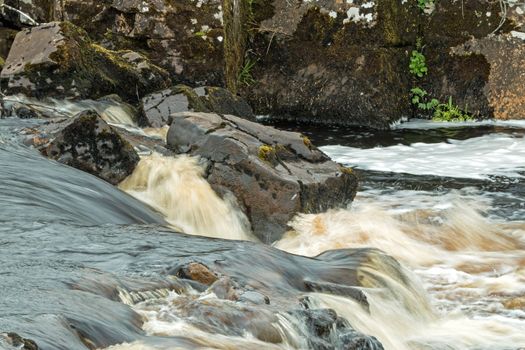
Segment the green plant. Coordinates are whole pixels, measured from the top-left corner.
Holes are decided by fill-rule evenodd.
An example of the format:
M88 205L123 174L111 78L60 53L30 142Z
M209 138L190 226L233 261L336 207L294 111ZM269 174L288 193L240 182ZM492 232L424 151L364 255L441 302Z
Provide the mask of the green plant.
M444 104L440 104L436 106L433 116L432 121L456 122L471 121L475 119L465 111L461 110L458 106L452 103L452 97L449 97L448 103Z
M428 70L425 57L421 52L417 50L413 50L411 55L409 67L411 73L415 75L420 78L427 74Z
M428 92L418 87L410 89L412 95L411 100L412 104L418 107L418 109L426 111L432 110L439 105L439 101L435 98L429 99Z
M241 68L238 75L238 82L241 84L247 85L247 86L251 85L256 82L255 81L251 73L252 70L256 62L249 59L246 59L243 66Z
M417 0L417 5L422 11L426 9L428 5L432 5L434 2L434 0Z

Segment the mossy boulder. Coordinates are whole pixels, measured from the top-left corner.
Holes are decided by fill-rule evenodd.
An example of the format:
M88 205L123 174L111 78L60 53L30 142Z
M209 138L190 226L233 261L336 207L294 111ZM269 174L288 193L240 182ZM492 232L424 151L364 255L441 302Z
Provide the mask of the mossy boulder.
M132 51L110 51L92 42L84 30L68 22L53 22L19 32L16 36L0 76L4 84L6 92L10 94L21 93L34 97L98 98L115 92L128 101L137 100L137 97L171 85L168 73L162 69L151 64L144 56Z
M344 207L352 201L356 193L357 181L354 174L341 170L340 166L311 144L307 144L300 134L282 131L234 116L205 113L186 112L172 115L173 122L169 130L167 141L169 147L176 152L198 156L208 161L207 179L218 194L227 198L236 198L238 207L244 212L250 221L254 234L265 243L270 243L280 239L287 229L287 223L298 213L316 213L325 211L331 208Z
M55 12L55 20L67 20L85 29L92 38L107 48L115 50L132 50L144 54L156 65L168 70L175 82L193 85L211 85L220 86L223 82L223 41L222 18L222 0L195 1L191 0L169 1L139 0L68 0L57 4L58 8Z
M243 98L234 95L229 91L223 88L217 87L200 87L194 89L185 85L177 85L177 86L148 95L142 99L142 124L154 127L161 127L167 125L171 119L171 115L175 113L191 111L235 115L248 120L255 120L255 116L250 106Z

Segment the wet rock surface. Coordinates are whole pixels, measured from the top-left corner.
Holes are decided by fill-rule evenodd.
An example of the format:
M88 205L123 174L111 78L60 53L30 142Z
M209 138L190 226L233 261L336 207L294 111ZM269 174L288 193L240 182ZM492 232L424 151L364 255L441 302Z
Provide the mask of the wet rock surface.
M294 316L296 320L302 321L303 328L307 334L314 334L316 337L307 337L308 341L308 348L318 350L340 349L351 350L383 350L382 344L374 337L365 335L353 329L349 323L344 318L340 318L334 310L330 309L315 309L305 308L307 309L290 311L289 313Z
M39 349L36 343L32 340L26 339L15 333L8 333L0 334L0 347L4 343L8 345L13 349L26 350L37 350Z
M132 51L111 51L93 43L84 30L66 22L54 22L18 32L0 76L6 85L6 92L10 94L23 93L29 96L40 97L96 98L117 92L126 100L136 100L138 96L169 86L170 82L167 72L151 64L144 56Z
M255 116L251 108L245 100L220 87L204 87L193 89L184 85L179 85L172 88L153 93L143 98L141 106L143 113L143 124L154 127L161 127L169 124L171 120L170 114L190 111L199 112L209 112L221 114L232 114L250 120L255 120Z
M85 111L80 113L72 119L50 125L48 131L40 131L31 141L44 155L59 162L87 172L101 178L110 183L115 185L131 174L138 162L139 157L131 145L123 138L94 111Z
M251 223L254 234L264 242L269 243L281 237L286 230L288 221L297 213L317 213L331 208L342 207L350 203L355 195L357 182L352 172L336 164L298 133L286 132L245 120L234 116L186 112L172 115L173 120L167 139L168 147L179 153L186 153L208 159L207 179L216 192L224 196L233 195L241 209L245 212Z

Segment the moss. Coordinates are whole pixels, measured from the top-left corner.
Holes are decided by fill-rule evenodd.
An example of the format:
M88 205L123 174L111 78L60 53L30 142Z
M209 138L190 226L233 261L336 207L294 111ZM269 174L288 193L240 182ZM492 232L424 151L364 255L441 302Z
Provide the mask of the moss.
M306 136L303 135L301 136L303 141L304 145L310 149L314 148L313 147L313 145L310 139Z
M275 146L265 145L263 145L259 147L258 153L258 157L262 160L266 161L271 162L276 159L276 150Z
M340 165L340 170L343 174L352 175L354 174L353 169L349 167L341 166Z
M0 56L0 70L2 70L5 64L5 60L4 58Z

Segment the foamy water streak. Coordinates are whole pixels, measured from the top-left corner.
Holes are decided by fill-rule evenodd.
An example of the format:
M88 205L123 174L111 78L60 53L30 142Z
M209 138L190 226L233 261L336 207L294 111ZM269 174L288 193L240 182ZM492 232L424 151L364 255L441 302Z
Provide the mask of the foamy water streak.
M411 119L410 121L397 123L391 127L394 129L420 129L424 130L442 128L474 127L485 126L500 126L504 127L525 128L525 120L484 120L476 121L454 122L438 122L429 120L421 119Z
M249 223L246 217L232 205L233 201L223 200L217 195L203 176L204 170L199 164L197 158L190 157L183 155L175 157L164 157L156 153L143 157L132 174L119 185L120 188L140 200L148 204L162 213L174 228L188 234L200 235L240 240L254 240L249 230Z
M149 336L178 337L191 340L196 345L189 347L180 347L186 349L190 348L217 349L259 349L264 350L305 348L305 343L285 318L278 318L272 322L272 317L268 317L264 310L250 312L250 306L228 300L220 299L212 292L206 291L199 293L193 290L190 290L181 295L171 291L167 297L148 300L134 305L133 309L141 315L144 321L143 328ZM107 348L114 350L164 349L162 346L151 346L138 342L128 344L124 344ZM275 338L274 342L259 340L258 338L267 338L270 333L276 333L271 337ZM221 326L225 320L229 321ZM214 328L218 327L221 331ZM177 347L168 347L172 349Z
M50 98L44 100L40 100L20 95L5 96L2 100L6 109L13 109L15 113L20 110L20 107L33 111L45 117L51 118L56 117L72 117L81 112L87 110L94 110L108 123L132 126L136 125L135 121L138 113L131 105L112 99L108 99L92 100L88 99L79 101L63 100L59 100Z
M522 177L519 173L525 171L525 138L501 134L490 134L484 136L463 140L450 140L446 143L429 144L425 143L416 143L409 145L399 145L366 149L335 145L321 147L322 151L338 162L363 169L424 175L444 176L461 178L486 179L491 175L496 175L512 177Z
M279 248L297 254L313 256L330 249L365 247L377 247L414 269L426 288L416 286L407 291L406 285L389 282L386 289L378 285L365 285L374 289L365 289L370 305L370 314L363 310L354 301L336 296L315 295L320 306L333 308L359 330L375 336L390 350L448 349L516 349L525 344L525 311L525 300L519 299L525 292L525 223L494 221L481 214L491 202L486 199L480 204L473 195L467 203L452 192L443 197L415 196L425 203L404 203L406 196L369 194L357 198L352 209L332 211L321 214L298 215L291 223L293 230L275 245ZM429 292L432 304L438 311L434 314L422 301L409 303L424 297L411 297L415 290L425 294L425 289ZM377 276L378 269L369 269L369 275ZM387 273L382 281L388 281L392 273ZM401 202L394 205L396 197Z
M477 319L470 319L461 314L449 315L431 320L423 320L404 309L395 299L373 291L364 291L370 303L370 312L365 311L358 303L341 297L321 294L315 294L311 296L319 307L331 308L348 320L357 329L368 334L372 334L378 338L387 350L411 350L446 349L455 350L478 349L519 349L525 342L525 328L522 321L502 320L497 317L489 317Z

